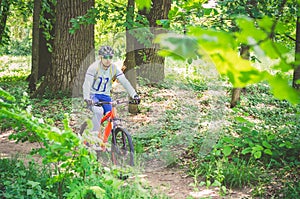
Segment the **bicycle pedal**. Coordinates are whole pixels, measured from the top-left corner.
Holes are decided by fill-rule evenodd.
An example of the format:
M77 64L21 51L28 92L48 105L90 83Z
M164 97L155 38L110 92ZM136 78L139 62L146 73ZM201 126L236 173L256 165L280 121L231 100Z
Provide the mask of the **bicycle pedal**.
M88 143L90 142L84 141L83 144L88 147L92 146Z

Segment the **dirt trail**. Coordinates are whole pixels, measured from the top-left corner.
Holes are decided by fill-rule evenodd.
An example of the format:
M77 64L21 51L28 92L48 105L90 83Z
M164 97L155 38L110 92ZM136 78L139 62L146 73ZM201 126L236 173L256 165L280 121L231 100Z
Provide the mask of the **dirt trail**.
M217 189L207 189L204 187L193 187L193 178L187 176L183 169L175 168L162 167L154 170L152 165L150 168L145 167L145 172L141 176L143 177L146 184L154 189L154 192L159 193L164 193L169 197L173 199L186 199L187 197L194 198L210 198L214 199L225 198L250 198L248 194L243 191L235 191L224 197L220 197ZM26 156L30 151L31 149L39 147L37 143L21 143L17 144L12 141L8 140L9 132L0 134L0 157L11 157L18 154L22 158L26 158Z

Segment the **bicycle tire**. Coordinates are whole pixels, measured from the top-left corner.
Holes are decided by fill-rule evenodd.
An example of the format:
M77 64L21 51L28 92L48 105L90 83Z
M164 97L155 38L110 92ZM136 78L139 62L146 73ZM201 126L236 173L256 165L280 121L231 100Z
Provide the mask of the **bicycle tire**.
M134 148L131 135L130 135L128 131L122 128L118 127L112 131L112 136L111 155L112 163L118 166L134 166Z

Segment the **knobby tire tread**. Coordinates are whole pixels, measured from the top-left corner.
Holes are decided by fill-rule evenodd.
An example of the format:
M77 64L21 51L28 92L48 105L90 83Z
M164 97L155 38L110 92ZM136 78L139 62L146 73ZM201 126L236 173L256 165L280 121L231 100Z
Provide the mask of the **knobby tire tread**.
M111 156L112 160L114 164L119 165L122 154L120 154L120 149L125 146L126 148L124 152L126 156L128 156L129 160L127 160L126 164L128 164L130 166L134 166L134 148L131 135L130 135L128 131L120 127L117 127L112 133L112 137ZM121 138L122 136L122 142L123 146L119 146L117 142L117 140Z

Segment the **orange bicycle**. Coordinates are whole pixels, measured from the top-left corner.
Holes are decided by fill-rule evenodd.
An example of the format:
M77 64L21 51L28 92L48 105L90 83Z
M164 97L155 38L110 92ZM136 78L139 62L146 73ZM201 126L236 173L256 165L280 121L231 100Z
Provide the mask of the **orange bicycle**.
M121 127L118 121L122 121L122 119L116 117L116 106L120 104L137 104L132 101L123 101L117 100L112 102L98 102L93 105L96 106L101 106L104 104L111 104L113 109L101 118L100 124L107 123L104 129L103 135L102 137L101 131L97 132L97 136L102 142L97 144L100 151L108 152L107 144L111 134L111 148L110 152L111 154L111 159L114 165L127 165L134 166L134 147L130 133L125 129ZM84 122L80 128L79 134L82 136L86 131L87 134L89 130L88 127L88 123ZM83 142L88 146L90 144L86 141Z

